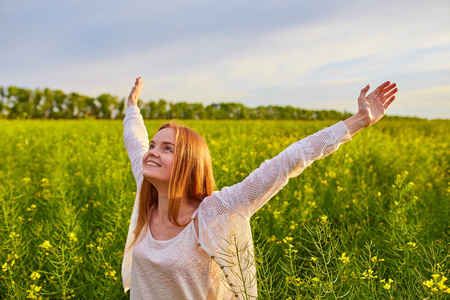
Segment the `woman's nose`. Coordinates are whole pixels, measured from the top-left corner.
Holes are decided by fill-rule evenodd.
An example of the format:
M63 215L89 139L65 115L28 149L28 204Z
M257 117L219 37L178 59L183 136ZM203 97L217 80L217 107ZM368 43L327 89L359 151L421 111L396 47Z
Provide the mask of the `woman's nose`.
M152 148L154 149L149 149L149 153L148 151L149 156L159 157L159 152L155 149L157 148Z

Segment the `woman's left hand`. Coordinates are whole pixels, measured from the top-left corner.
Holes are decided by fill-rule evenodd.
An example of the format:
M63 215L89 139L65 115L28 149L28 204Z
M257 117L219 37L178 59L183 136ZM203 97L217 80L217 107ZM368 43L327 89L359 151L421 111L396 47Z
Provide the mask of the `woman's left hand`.
M388 107L395 100L395 94L398 90L395 83L391 83L388 81L377 87L371 94L366 95L370 87L369 85L362 89L358 98L358 112L354 115L344 121L351 136L362 129L367 127L379 121L385 114Z
M358 98L358 112L367 122L367 127L375 123L381 119L385 114L388 107L393 102L395 98L395 94L398 90L395 83L391 83L387 81L375 89L373 92L366 96L367 93L370 87L369 85L362 89L360 94Z

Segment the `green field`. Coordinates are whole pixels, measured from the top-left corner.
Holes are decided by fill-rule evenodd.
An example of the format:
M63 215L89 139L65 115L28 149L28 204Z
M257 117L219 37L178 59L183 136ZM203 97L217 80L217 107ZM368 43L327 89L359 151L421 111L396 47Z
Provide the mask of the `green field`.
M315 163L294 179L252 218L258 273L259 294L262 299L450 299L450 191L450 121L402 120L383 120L378 124L359 133L332 155ZM123 142L121 121L0 121L0 200L1 208L0 231L1 246L0 257L0 299L128 299L122 288L120 270L124 246L136 188ZM273 157L293 142L332 124L324 121L183 121L202 135L210 146L216 181L219 188L233 184L243 179L266 159ZM163 121L146 121L148 131L151 135Z

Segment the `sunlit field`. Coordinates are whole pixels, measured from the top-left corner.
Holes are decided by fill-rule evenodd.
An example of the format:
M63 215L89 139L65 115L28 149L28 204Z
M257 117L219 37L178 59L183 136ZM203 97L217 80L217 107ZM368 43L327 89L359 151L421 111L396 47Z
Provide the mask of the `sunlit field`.
M251 221L255 240L259 295L263 299L450 299L450 203L450 121L382 120L380 123L355 135L352 141L341 146L338 151L307 168L299 177L290 180L287 186L254 215ZM136 188L122 137L122 121L0 121L0 234L1 244L0 299L128 299L122 288L120 272L123 251ZM204 136L210 148L216 181L219 188L241 181L265 160L274 156L292 143L334 123L321 121L191 121L183 122ZM164 121L146 121L148 131L151 135Z

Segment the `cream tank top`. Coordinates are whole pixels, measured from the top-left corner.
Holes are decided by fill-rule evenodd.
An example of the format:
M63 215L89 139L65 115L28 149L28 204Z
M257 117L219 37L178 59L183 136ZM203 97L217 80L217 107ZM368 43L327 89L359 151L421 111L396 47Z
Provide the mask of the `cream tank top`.
M178 299L235 299L226 281L220 268L205 251L198 247L198 238L193 220L197 214L198 208L192 215L190 223L174 238L167 240L155 240L149 229L143 239L134 246L132 256L130 299L163 299L167 300Z

